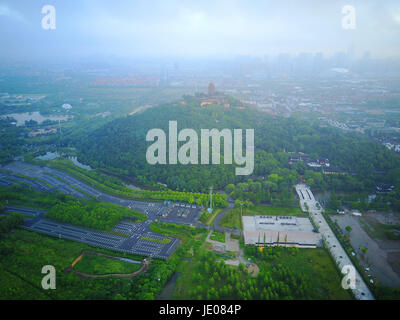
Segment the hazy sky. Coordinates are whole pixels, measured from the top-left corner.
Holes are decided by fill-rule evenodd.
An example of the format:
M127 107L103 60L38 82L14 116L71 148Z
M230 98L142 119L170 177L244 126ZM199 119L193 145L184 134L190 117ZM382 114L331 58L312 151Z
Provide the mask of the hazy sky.
M4 59L11 57L21 59L28 57L77 57L95 55L112 55L124 57L183 56L187 57L232 56L238 54L260 55L281 53L322 52L328 55L334 52L344 50L353 45L357 55L369 49L374 57L400 57L400 0L367 0L349 1L327 0L279 0L274 1L262 0L196 0L107 0L0 0L0 57ZM42 15L41 10L45 4L54 5L56 9L56 30L43 30L41 26ZM343 17L342 10L343 5L353 5L356 9L356 30L343 30L341 23Z

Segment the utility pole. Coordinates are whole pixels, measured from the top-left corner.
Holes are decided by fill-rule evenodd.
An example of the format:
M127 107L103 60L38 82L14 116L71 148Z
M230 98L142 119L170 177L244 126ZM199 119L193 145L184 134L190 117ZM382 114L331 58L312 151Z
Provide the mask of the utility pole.
M213 186L211 186L210 189L210 208L212 212L212 198Z
M241 210L241 214L240 218L242 219L242 211L244 203L245 202L240 202Z
M239 226L242 222L242 211L244 203L243 201L240 202L241 210L240 221ZM241 230L240 233L242 233Z
M61 138L62 134L60 120L58 121L59 123L59 133L60 131L59 138L59 145L60 155L61 153L61 142L62 136Z

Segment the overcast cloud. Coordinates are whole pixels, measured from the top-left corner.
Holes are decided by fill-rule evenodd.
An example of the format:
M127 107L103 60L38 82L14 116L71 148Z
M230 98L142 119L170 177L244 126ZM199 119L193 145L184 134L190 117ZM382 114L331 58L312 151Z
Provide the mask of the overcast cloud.
M375 57L400 57L400 0L360 0L356 1L286 0L275 1L241 0L216 0L208 1L174 0L114 1L98 0L74 0L40 1L24 0L0 1L0 57L4 59L12 57L22 59L33 57L78 57L92 55L111 55L125 57L137 57L184 56L188 57L213 56L233 56L239 54L257 55L272 54L283 52L295 54L301 52L323 52L328 55L338 51L343 51L353 45L358 55L368 50ZM56 9L56 30L45 30L41 28L42 6L47 4L54 5ZM341 25L343 15L341 11L344 5L354 5L356 9L356 30L344 30Z

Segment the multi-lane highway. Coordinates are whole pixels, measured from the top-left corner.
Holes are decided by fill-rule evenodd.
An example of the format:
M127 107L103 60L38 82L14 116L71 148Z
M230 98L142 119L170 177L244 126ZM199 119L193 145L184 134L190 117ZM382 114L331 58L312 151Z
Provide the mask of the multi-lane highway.
M355 272L355 288L352 290L356 298L360 300L375 300L369 289L350 259L333 232L326 221L322 214L322 209L315 199L309 187L303 184L297 184L295 188L300 200L300 205L303 211L308 211L312 220L313 220L315 224L319 226L319 230L326 242L327 246L338 265L341 270L345 266L350 266L354 268Z

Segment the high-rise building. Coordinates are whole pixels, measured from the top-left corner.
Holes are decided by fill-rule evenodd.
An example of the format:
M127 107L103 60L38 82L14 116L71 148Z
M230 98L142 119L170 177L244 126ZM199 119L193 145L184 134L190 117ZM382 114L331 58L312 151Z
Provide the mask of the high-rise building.
M208 95L211 96L215 95L215 87L213 83L211 83L213 82L209 83L208 90Z

